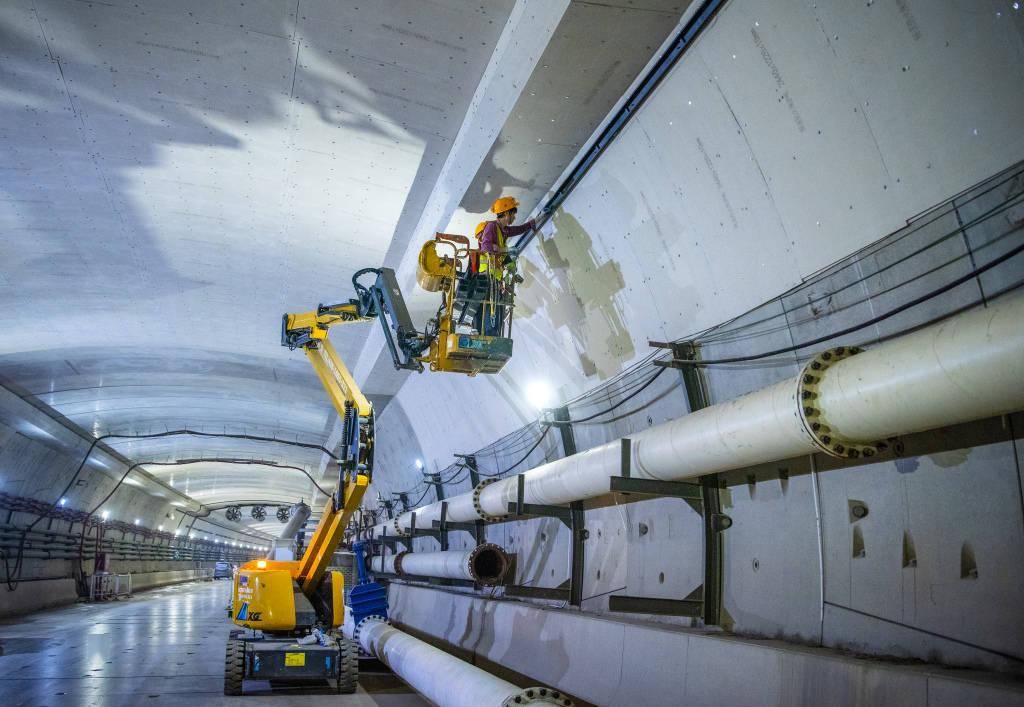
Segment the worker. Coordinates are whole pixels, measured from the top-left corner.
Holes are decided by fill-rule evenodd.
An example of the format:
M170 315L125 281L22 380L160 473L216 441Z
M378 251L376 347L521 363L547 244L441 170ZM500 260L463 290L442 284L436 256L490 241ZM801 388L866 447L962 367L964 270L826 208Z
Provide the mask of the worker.
M494 221L483 222L476 227L480 245L479 273L486 277L488 295L485 302L478 309L474 318L475 327L480 333L491 336L501 336L505 315L504 297L512 293L512 283L505 283L505 271L509 256L515 258L519 251L509 246L507 239L525 234L535 229L535 221L531 220L519 226L513 226L519 203L514 197L507 196L496 199L491 208L496 217ZM522 282L521 278L516 275L516 280Z

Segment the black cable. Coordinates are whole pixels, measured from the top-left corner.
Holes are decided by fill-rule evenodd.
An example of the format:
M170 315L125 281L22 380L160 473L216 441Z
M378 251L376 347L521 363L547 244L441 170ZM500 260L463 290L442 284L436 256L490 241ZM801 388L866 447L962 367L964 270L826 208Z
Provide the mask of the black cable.
M593 425L604 425L611 424L620 420L626 419L644 410L653 404L657 402L677 389L677 385L674 381L662 391L636 407L620 413L613 417L604 420L592 421L573 421L572 424Z
M160 466L176 466L209 462L216 463L265 466L273 468L294 470L299 471L306 476L316 489L329 498L332 493L321 487L310 473L305 469L299 466L280 464L266 460L250 460L230 458L210 457L212 458L201 458L178 460L167 462L148 461L135 464L132 468L145 465Z
M185 429L146 434L110 434L104 435L97 439L146 439L182 435L205 437L236 439L241 439L261 442L276 443L316 450L321 452L336 461L340 461L340 457L325 447L315 443L306 443L297 441L285 440L275 437L271 437L241 433L214 433Z
M640 386L626 397L610 407L583 418L563 421L553 421L549 424L562 426L586 422L613 411L637 395L649 386L663 373L668 370L665 366L660 368Z
M104 437L98 437L93 440L68 483L52 504L46 514L37 513L35 518L22 530L13 570L11 567L9 555L6 551L2 551L5 570L5 582L9 591L15 591L23 568L24 548L27 541L27 535L43 517L50 514L59 505L60 501L71 488L96 446Z
M827 601L822 602L828 606L857 614L903 628L915 631L971 648L989 653L1017 663L1024 663L1024 658L969 642L963 640L898 621L890 619L843 605Z
M865 304L936 273L965 259L970 259L976 254L1001 242L1006 238L1020 230L1019 226L1003 232L971 252L966 252L938 265L891 286L866 294L861 298L845 303L841 306L830 309L829 316L833 316ZM773 326L755 331L742 332L748 325L729 331L723 332L723 336L712 339L703 339L699 342L702 348L746 341L781 332L816 321L820 318L811 311L811 315L801 318L788 319L788 315L808 307L808 304L802 304L798 307L756 322L750 322L751 326L784 317L785 321ZM875 273L855 282L860 285Z
M75 482L98 444L106 439L147 439L183 435L219 438L239 439L280 444L318 450L337 461L339 457L322 445L242 433L215 433L184 429L145 434L106 434L93 438L87 451L67 484L50 506L49 513L37 513L35 518L23 529L13 570L10 566L10 559L6 552L2 552L6 575L5 581L10 591L15 591L20 576L23 562L24 546L28 533L45 517L59 506L60 499L64 498ZM315 481L310 477L315 486Z
M488 473L478 472L481 476L494 477L504 476L517 467L524 463L545 438L552 425L543 425L543 431L531 448L526 453L523 457L513 464L505 469L494 473Z
M777 299L783 299L827 277L831 278L871 256L890 248L946 216L983 197L1002 186L1022 177L1021 162L985 181L990 181L1006 175L1002 181L995 182L956 207L954 201L980 187L980 183L967 188L938 207L928 210L908 220L908 228L897 236L879 240L864 246L845 258L822 268L801 280L801 282L780 295ZM777 315L745 324L733 329L727 329L730 325L764 306L758 305L703 332L676 341L687 341L699 338L708 343L716 337L715 332L733 333L781 316ZM995 206L925 247L926 248L959 233L991 217L1001 209L1006 209L1011 200L1020 196L1020 192L1010 196ZM811 303L820 301L844 289L848 285L815 298ZM851 284L855 285L863 282L865 278L861 278ZM941 206L948 207L940 211Z
M221 463L244 464L256 464L279 468L286 468L298 470L304 473L315 486L329 497L330 495L323 490L316 482L311 475L302 468L260 461L212 458L214 459L193 459L170 462L139 462L129 465L113 488L106 494L102 500L86 513L86 517L81 521L82 525L78 558L79 569L84 561L84 543L90 519L113 495L122 485L128 476L134 469L148 465L167 466L192 464L207 461ZM197 514L186 511L182 511L183 515L192 515L195 519L193 523L201 518ZM83 574L80 570L79 575Z
M762 353L718 359L704 360L677 360L675 363L698 366L715 365L742 362L763 359L780 354L792 352L822 343L838 337L847 335L878 323L940 295L968 281L1008 260L1024 251L1024 243L987 263L952 281L923 295L868 320L832 333L789 346Z
M911 252L882 266L870 273L801 304L797 309L808 308L815 304L825 301L846 290L864 283L961 234L1003 211L1017 205L1023 195L1017 194L966 223L961 225ZM780 314L772 315L730 330L720 330L701 340L702 345L721 343L723 335L734 334L743 330L786 316L791 312L784 311ZM808 280L775 299L782 300L800 289L804 289L815 280ZM846 258L851 262L836 272L828 272L829 277L855 263L862 262L863 258L855 254ZM914 281L916 277L905 281L889 289L894 289ZM968 252L948 262L947 264L972 255ZM909 234L905 234L898 239L884 245L890 247ZM780 325L779 330L791 326L793 322L788 322L784 325ZM1019 229L1014 228L1002 235L1004 236ZM877 296L886 292L882 291L872 295ZM991 240L982 247L991 245Z

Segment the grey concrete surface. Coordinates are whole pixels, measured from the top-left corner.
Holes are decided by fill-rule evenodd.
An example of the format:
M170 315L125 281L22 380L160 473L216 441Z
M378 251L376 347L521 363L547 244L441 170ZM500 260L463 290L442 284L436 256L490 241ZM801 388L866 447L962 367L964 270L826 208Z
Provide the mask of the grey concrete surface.
M419 239L446 223L471 224L487 198L509 186L535 201L626 80L688 2L606 3L533 0L329 3L14 0L0 5L0 410L0 493L53 503L80 464L84 469L67 493L70 507L88 511L114 487L129 462L222 456L292 463L323 477L324 456L284 445L184 437L142 441L112 440L83 465L90 440L110 431L145 433L187 427L336 445L338 423L301 354L278 346L280 314L349 296L348 277L357 266L409 263ZM648 340L674 339L740 317L707 353L744 355L826 334L921 294L1020 242L1021 205L902 262L918 247L982 213L1009 190L956 199L961 209L795 294L786 290L1023 156L1024 11L1007 1L812 2L731 0L569 198L523 259L515 326L515 356L500 376L388 376L373 350L363 363L366 387L381 408L375 493L406 490L432 501L415 459L434 470L533 421L511 449L479 459L492 474L517 461L541 434L529 384L547 384L557 402L604 383L649 355ZM870 466L835 467L811 458L745 471L730 479L724 502L734 524L726 538L725 627L741 634L1020 673L1024 649L1021 417L1017 415L935 435L901 457ZM611 593L679 598L701 577L700 523L687 505L664 499L589 509L583 609L603 613ZM701 675L726 653L743 667L723 687L699 680L685 687L694 701L712 701L722 688L747 697L822 703L861 693L823 667L789 662L783 683L764 654L740 640L707 655L688 644L638 642L623 622L606 621L615 652L656 698L681 694L677 685L645 680L641 645L655 646L668 676ZM205 462L186 467L151 467L132 474L105 507L115 520L181 527L186 509L243 498L315 502L312 485L299 473ZM524 636L523 665L551 682L625 697L570 644L534 625L520 604L475 650L495 657ZM565 580L568 533L555 522L534 521L487 528L487 537L519 554L519 580L546 587ZM678 376L671 372L607 423L573 426L581 450L688 412ZM1022 282L1019 258L923 306L868 329L856 342L869 344ZM712 402L724 401L795 372L803 354L763 364L708 371ZM228 524L221 511L196 522L200 533L255 541L274 533L275 522ZM410 623L470 626L463 605L443 612L412 598L403 607ZM380 342L357 325L338 331L333 340L350 364ZM27 562L25 577L68 576L69 560ZM928 677L926 697L954 701L970 688ZM519 468L527 468L563 452L551 433ZM869 504L871 515L854 523L845 511L853 499ZM17 587L19 607L31 605L33 583ZM199 641L178 624L157 635ZM2 659L12 680L22 671L14 653ZM27 523L32 515L14 511L8 522ZM468 490L466 473L447 492ZM183 589L177 619L191 606ZM614 389L593 410L622 397ZM189 655L180 642L167 655ZM161 662L160 644L145 659Z
M949 704L1024 705L1024 684L1018 679L979 671L953 670L916 663L872 660L863 657L769 640L744 639L708 632L659 626L641 621L612 620L598 615L516 602L503 602L420 586L392 586L389 593L393 620L410 627L457 654L472 655L483 667L497 671L505 670L558 688L592 704L667 707L683 704L724 705L936 706Z
M55 705L135 706L142 704L236 705L251 702L287 705L375 705L399 707L427 704L392 674L366 674L356 695L338 695L325 688L303 692L271 693L267 682L247 682L245 699L223 697L223 668L225 641L232 625L224 613L230 583L222 581L186 584L139 593L130 599L100 604L81 604L0 622L0 702L11 707L39 707Z
M1018 175L983 193L957 194L1024 158L1024 141L1012 117L1024 112L1021 92L1024 12L1002 3L765 3L731 0L569 198L519 264L526 281L517 293L515 355L500 375L484 380L434 376L411 378L390 404L412 427L408 445L382 449L381 464L394 471L374 478L381 493L410 489L434 499L409 461L419 455L444 470L458 453L471 453L538 418L527 387L546 384L557 402L594 388L653 353L647 341L682 338L737 318L702 349L705 358L759 353L823 336L874 317L954 279L1021 242L1024 220L1019 199L982 226L970 221L1021 190ZM1024 661L1024 612L1017 601L1024 537L1018 416L984 422L980 431L943 430L907 457L869 466L830 467L820 460L816 485L808 458L744 471L731 480L723 502L735 525L726 533L725 624L737 633L821 644L878 654L1019 672ZM602 611L610 593L682 598L702 567L700 526L682 502L658 500L588 510L584 609ZM687 413L679 375L667 372L645 392L605 418L572 426L578 448L584 449ZM1024 261L1018 258L912 309L844 338L844 343L869 345L1024 281ZM488 528L488 539L520 551L518 580L553 587L566 578L568 531L531 521ZM704 370L712 402L722 402L794 374L814 347L794 355ZM491 474L519 461L540 432L534 425L498 454L486 452L477 460ZM516 471L562 454L553 432ZM618 383L577 417L622 400L628 391ZM874 508L865 520L853 524L846 508L861 499ZM958 210L916 220L921 212L955 197ZM849 256L889 234L886 244L849 262ZM905 535L916 548L916 564L902 560ZM961 572L961 556L974 554L978 572ZM463 473L445 492L465 492L470 484Z

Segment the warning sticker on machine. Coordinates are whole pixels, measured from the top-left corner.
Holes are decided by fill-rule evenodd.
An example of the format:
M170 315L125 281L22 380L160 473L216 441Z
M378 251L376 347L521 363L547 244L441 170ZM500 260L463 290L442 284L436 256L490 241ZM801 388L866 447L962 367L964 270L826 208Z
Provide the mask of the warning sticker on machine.
M285 667L301 667L305 666L305 653L295 653L285 652Z

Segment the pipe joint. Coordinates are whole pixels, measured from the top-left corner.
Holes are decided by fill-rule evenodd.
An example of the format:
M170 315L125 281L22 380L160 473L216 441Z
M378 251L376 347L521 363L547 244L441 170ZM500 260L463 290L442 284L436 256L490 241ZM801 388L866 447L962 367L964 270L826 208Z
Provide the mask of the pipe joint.
M530 687L508 697L501 703L501 707L518 707L522 705L540 705L544 704L555 705L562 707L571 707L574 703L568 697L556 690L540 687Z
M491 543L482 543L473 550L469 557L469 571L474 581L485 586L494 586L502 583L510 567L510 561L506 552L498 545Z
M362 645L360 642L360 632L367 624L379 622L387 624L388 620L384 617L376 614L372 614L365 617L356 625L352 631L352 638L362 649Z
M409 554L408 550L396 554L393 561L394 567L394 573L399 576L404 576L404 573L402 569L402 560L405 555Z
M409 535L409 532L402 528L399 522L401 516L397 516L393 521L393 526L395 530L395 535L399 537L404 537Z
M797 379L797 406L799 416L804 428L819 450L833 457L854 459L862 457L869 458L886 449L889 445L887 441L866 442L850 439L828 422L827 410L823 409L819 400L821 383L829 368L840 361L861 353L864 349L854 346L839 346L821 352L806 364Z
M501 479L495 477L482 480L472 491L472 500L473 506L479 518L485 522L496 522L503 519L501 517L491 516L486 513L483 508L480 500L483 489L489 485L495 483Z

